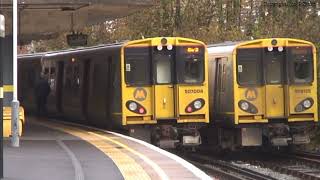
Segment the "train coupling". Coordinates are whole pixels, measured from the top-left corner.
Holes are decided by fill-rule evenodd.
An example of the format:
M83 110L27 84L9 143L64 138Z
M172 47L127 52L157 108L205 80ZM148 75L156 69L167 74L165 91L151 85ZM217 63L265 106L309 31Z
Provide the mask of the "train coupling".
M271 138L271 144L274 146L288 146L288 142L293 140L291 139L293 138L287 137L273 137L275 138Z
M296 134L292 135L292 144L296 144L297 145L302 144L306 144L310 143L310 138L308 134Z
M186 135L182 137L182 145L185 146L199 146L201 143L201 136L199 135L193 135L195 136L188 135L190 136Z
M159 140L159 147L165 149L172 149L176 148L176 146L179 142L179 140L166 139L163 139Z

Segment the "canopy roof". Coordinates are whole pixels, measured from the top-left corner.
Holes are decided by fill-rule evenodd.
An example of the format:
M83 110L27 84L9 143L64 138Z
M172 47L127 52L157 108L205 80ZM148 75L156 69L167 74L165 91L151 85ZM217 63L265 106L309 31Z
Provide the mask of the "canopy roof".
M56 35L57 33L80 29L86 26L92 25L128 15L137 11L143 8L153 6L153 0L18 0L19 4L19 26L20 40L33 40L41 38L49 38ZM12 30L12 0L2 0L0 8L6 19L6 34L11 34Z

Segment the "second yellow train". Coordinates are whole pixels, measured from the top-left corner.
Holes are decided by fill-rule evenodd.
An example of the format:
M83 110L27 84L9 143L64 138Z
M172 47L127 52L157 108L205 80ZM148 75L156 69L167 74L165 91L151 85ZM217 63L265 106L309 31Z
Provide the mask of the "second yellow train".
M303 40L284 38L272 38L268 39L262 39L240 42L230 42L208 46L209 62L208 61L209 74L210 118L212 125L207 129L203 130L206 142L216 145L216 147L234 149L240 146L284 146L310 143L309 132L318 123L317 84L317 71L316 48L312 43Z

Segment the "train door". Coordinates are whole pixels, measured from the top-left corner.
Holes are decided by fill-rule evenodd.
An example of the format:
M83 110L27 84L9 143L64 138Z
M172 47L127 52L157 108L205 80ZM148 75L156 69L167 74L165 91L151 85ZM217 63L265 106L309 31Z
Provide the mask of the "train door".
M214 99L215 105L214 103L215 111L218 113L220 113L224 111L225 100L226 96L225 92L226 74L226 62L227 58L216 58L216 62L215 79L215 95Z
M81 105L82 103L82 111L84 116L87 117L88 113L88 105L89 83L90 77L89 79L90 65L90 59L88 59L84 61L83 66L82 80L83 81L82 88L81 96L82 100Z
M89 123L97 126L106 127L108 122L106 118L106 107L110 103L107 99L107 86L109 82L108 81L108 69L109 71L108 61L106 61L98 59L92 59L88 74L90 81L88 84L89 86L88 92L87 107L87 116Z
M57 74L56 79L57 77L56 84L56 99L57 97L56 102L57 102L56 105L57 111L61 113L62 111L62 89L63 83L62 85L63 81L64 67L64 63L63 61L59 61L58 63L57 61L57 68L58 66L57 72L58 70Z
M266 113L267 118L273 118L284 117L285 113L284 100L285 96L284 77L284 68L285 60L284 53L282 53L273 51L271 52L267 52L266 51L264 60L265 64L265 75L266 87L265 91Z
M174 57L171 52L166 51L162 51L162 52L159 51L154 54L153 61L153 68L155 84L154 87L154 101L153 99L154 113L155 119L172 119L175 117L174 96L173 72L174 66Z

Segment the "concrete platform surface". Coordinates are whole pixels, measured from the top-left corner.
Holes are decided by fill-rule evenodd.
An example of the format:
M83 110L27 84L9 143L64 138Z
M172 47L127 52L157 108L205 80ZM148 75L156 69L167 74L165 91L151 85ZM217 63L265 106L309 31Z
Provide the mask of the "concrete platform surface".
M135 180L154 179L211 179L206 174L191 164L172 154L142 141L115 133L87 127L62 123L58 121L32 118L28 116L23 135L21 139L19 148L12 148L8 139L4 141L4 172L5 180L103 180L107 179L112 180L131 179Z

